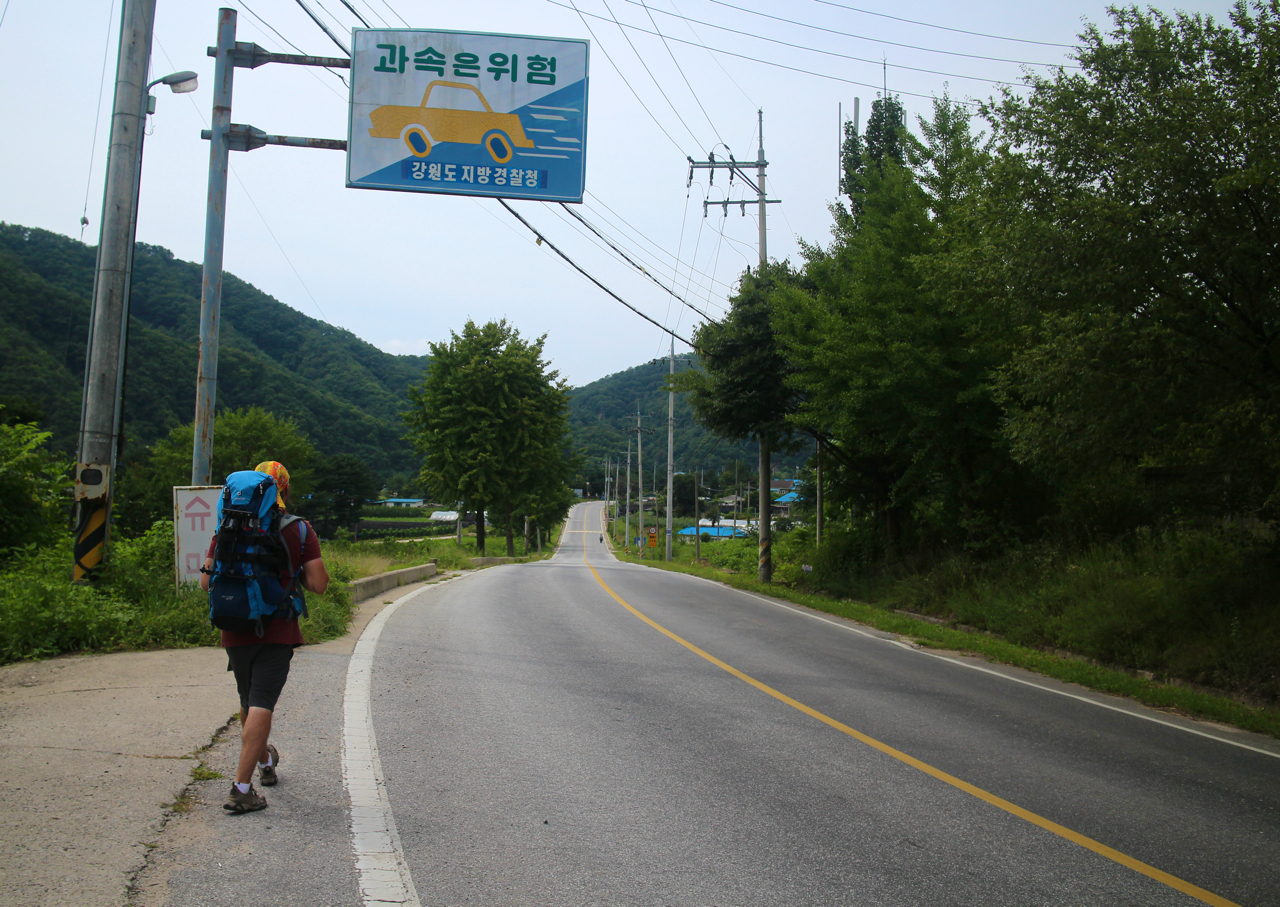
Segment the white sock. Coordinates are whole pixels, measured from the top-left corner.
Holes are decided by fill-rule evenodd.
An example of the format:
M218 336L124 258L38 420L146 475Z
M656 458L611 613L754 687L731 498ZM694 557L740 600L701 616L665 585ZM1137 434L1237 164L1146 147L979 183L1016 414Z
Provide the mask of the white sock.
M258 769L272 767L273 763L273 758L269 753L268 757L268 761L265 763L258 762L257 765Z
M247 794L251 788L251 783L247 783L233 782L236 789L242 794Z

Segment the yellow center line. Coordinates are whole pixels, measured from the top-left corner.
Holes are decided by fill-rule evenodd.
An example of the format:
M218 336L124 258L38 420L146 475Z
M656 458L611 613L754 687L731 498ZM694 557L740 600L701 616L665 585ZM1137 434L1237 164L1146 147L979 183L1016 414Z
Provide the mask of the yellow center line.
M1214 907L1240 907L1235 903L1163 871L1025 809L919 760L818 711L780 692L726 663L672 632L639 611L614 592L587 561L584 549L584 562L603 589L623 607L646 624L707 661L753 687L819 721L897 760L1002 810L1128 868Z

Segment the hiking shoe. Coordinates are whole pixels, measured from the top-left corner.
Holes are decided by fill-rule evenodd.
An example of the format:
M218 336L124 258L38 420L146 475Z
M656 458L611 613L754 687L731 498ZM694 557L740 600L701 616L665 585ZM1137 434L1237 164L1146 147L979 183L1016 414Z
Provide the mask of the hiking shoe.
M227 799L223 805L224 809L233 814L239 814L264 809L268 804L266 799L255 791L252 785L247 793L241 794L233 783Z
M266 748L270 756L272 764L268 767L259 766L259 774L260 782L264 787L269 786L275 786L278 782L278 778L276 768L279 764L280 758L276 748L269 743Z

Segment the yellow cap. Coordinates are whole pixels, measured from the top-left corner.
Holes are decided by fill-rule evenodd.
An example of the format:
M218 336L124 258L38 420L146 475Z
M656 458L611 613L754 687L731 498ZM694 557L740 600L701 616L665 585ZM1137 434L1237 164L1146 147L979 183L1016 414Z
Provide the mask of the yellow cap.
M265 461L255 466L254 471L266 474L272 476L276 483L278 489L283 490L288 488L290 479L288 471L284 465L276 461Z

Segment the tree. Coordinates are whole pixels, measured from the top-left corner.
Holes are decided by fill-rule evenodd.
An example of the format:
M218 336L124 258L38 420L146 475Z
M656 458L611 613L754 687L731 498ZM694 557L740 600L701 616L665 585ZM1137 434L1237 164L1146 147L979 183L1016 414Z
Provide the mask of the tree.
M769 582L772 575L771 536L768 515L772 447L790 444L794 439L795 426L787 420L797 402L788 381L793 369L775 339L770 298L773 291L797 278L787 263L772 263L744 273L725 321L703 324L693 333L703 369L678 373L669 381L675 390L686 393L699 421L717 435L736 441L755 436L759 446L760 513L759 552L759 580Z
M775 331L795 370L789 380L801 403L790 419L798 427L829 438L837 496L851 496L879 536L886 556L898 555L908 532L919 542L979 548L995 544L1027 522L1016 510L1026 488L1011 472L1007 447L999 436L1001 412L990 389L1003 352L983 328L984 287L974 285L970 265L983 236L974 212L985 185L986 156L963 108L945 96L935 101L931 119L919 118L921 141L906 133L876 160L868 155L858 174L860 215L855 222L837 217L831 248L806 247L805 278L773 292Z
M52 544L65 522L66 491L71 482L68 478L72 464L44 449L51 433L40 431L34 423L20 422L9 423L5 418L7 410L0 405L0 564L21 548Z
M359 521L364 504L376 496L382 483L359 456L340 454L322 461L315 470L314 490L305 501L298 502L297 511L327 532L339 527L349 528Z
M316 451L294 421L280 418L259 407L218 413L215 417L212 479L219 484L230 472L249 469L266 460L282 461L290 472L290 494L293 507L306 508L306 496L312 492ZM148 448L139 459L127 467L118 486L115 513L116 524L131 534L143 534L157 519L172 519L172 487L189 484L194 436L193 422L172 430L167 437Z
M1078 69L1030 79L1027 94L1008 92L985 112L997 125L999 191L989 225L1010 278L1007 297L1013 320L1027 324L1027 339L1001 383L1016 455L1052 480L1078 516L1094 513L1099 503L1136 488L1137 466L1202 477L1204 506L1225 512L1260 512L1273 518L1280 505L1280 245L1280 180L1275 157L1280 138L1280 3L1237 3L1227 24L1197 15L1115 8L1109 36L1091 25L1084 34Z
M899 98L890 95L873 101L865 132L859 133L857 123L847 122L841 149L841 192L848 198L848 209L839 201L831 208L839 230L855 232L861 222L870 171L881 169L885 160L902 165L906 160L907 148L910 141L906 128L905 110Z
M432 359L421 385L409 388L412 407L405 416L415 448L423 458L422 480L437 500L462 502L467 509L477 511L477 547L483 556L485 549L484 511L490 511L492 521L506 529L508 555L514 555L514 519L558 500L571 463L566 455L568 388L542 357L545 335L529 343L504 320L479 326L468 320L461 333L452 333L450 343L431 344Z

